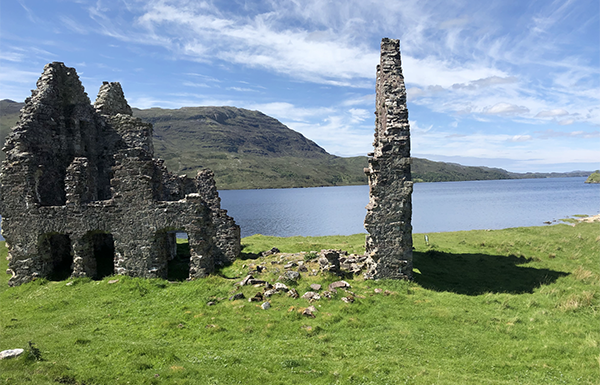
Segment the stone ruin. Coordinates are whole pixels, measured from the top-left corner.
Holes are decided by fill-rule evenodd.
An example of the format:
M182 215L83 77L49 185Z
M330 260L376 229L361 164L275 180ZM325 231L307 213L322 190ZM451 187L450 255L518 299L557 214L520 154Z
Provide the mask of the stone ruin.
M411 222L412 210L411 197L413 188L410 163L410 131L406 101L406 91L402 72L399 40L384 38L381 43L380 63L377 67L376 96L376 112L374 152L369 153L368 166L365 170L370 185L370 198L364 224L368 234L366 240L366 253L373 261L366 276L377 279L382 278L411 279L413 266L412 257L412 227Z
M160 159L154 158L152 126L133 116L119 83L103 82L93 107L74 69L66 67L63 63L55 62L47 65L21 112L19 122L9 135L3 150L7 154L1 170L0 213L2 217L2 231L8 250L10 286L19 285L39 277L51 279L64 279L68 277L90 277L96 279L115 274L143 277L168 278L168 262L176 255L176 232L187 232L190 252L189 278L204 277L220 265L233 261L240 253L240 229L221 207L212 171L201 170L194 179L171 174Z

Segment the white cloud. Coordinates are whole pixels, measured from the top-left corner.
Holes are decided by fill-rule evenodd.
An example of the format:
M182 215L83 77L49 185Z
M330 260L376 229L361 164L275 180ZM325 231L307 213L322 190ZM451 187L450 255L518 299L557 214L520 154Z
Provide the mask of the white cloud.
M493 106L484 108L484 113L489 115L510 116L520 115L527 114L530 110L526 107L502 102L496 104Z
M206 61L216 57L228 62L266 69L308 81L327 84L354 87L368 87L371 83L365 80L371 76L378 59L378 53L362 45L357 45L341 36L325 31L320 34L301 29L281 28L275 14L271 13L260 14L253 17L233 17L227 18L218 13L210 14L210 8L204 3L200 6L184 6L168 5L163 2L151 2L146 8L145 13L137 19L138 24L152 32L151 42L164 43L166 47L199 61ZM159 29L171 37L162 36L158 39L154 39L154 33Z
M373 105L374 107L375 99L375 94L370 94L362 96L356 97L355 97L348 99L345 100L340 103L341 106L345 106L366 105Z
M541 111L534 117L539 117L543 118L550 117L554 117L568 115L569 113L565 110L561 108L557 109L543 111Z
M529 135L514 135L512 138L508 139L511 142L525 142L530 140L533 138Z
M238 87L228 87L227 90L230 90L240 92L256 92L258 91L250 88Z
M600 125L600 79L596 61L598 48L586 35L597 31L597 13L582 15L591 7L572 1L537 2L523 9L518 18L505 19L514 3L457 2L386 0L330 2L319 0L273 0L258 2L226 2L174 0L98 0L92 2L88 20L78 17L73 9L63 15L50 14L42 21L54 32L87 35L79 40L93 41L101 33L101 44L115 49L98 51L97 55L115 57L104 62L124 69L118 75L124 78L131 74L119 62L118 52L135 52L150 64L131 61L133 66L144 67L150 74L150 65L157 56L176 66L183 62L186 68L170 71L181 77L174 80L162 74L187 92L166 93L159 86L148 92L138 91L126 93L136 107L158 106L176 108L185 105L231 105L260 110L298 129L332 152L355 155L369 151L372 140L375 66L379 59L377 44L383 35L401 39L404 72L411 112L414 148L442 154L488 156L504 159L538 159L548 163L552 153L562 158L560 141L569 141L570 146L581 149L598 136L584 124ZM86 51L78 47L57 48L57 54L32 50L15 41L8 50L4 44L1 64L20 63L0 72L1 92L5 95L24 85L32 86L40 75L29 71L27 64L33 61L65 60L58 54ZM259 74L248 85L240 85L237 73ZM242 94L260 87L259 82L269 86L249 97ZM329 86L323 97L312 83ZM26 6L28 0L19 0L24 9L32 20L36 18ZM521 123L533 126L545 134L533 133ZM36 47L57 47L56 43L36 43ZM271 88L271 77L281 82ZM84 60L89 63L100 62L91 57ZM89 75L98 66L90 64ZM543 142L551 151L538 147ZM82 3L82 9L90 6L90 2ZM543 131L550 126L556 133ZM449 127L443 133L436 127Z
M479 79L492 78L509 78L509 76L504 72L482 63L472 62L458 62L442 60L433 56L429 56L425 58L416 58L409 55L403 55L403 70L405 81L408 85L416 85L420 87L435 86L440 86L444 88L448 88L458 83L470 83Z
M85 27L80 24L76 21L69 17L65 15L61 15L60 18L61 21L67 28L76 33L85 35L89 33L88 28Z
M566 135L554 132L545 132L534 136L526 134L516 135L475 133L467 135L454 135L446 131L432 129L426 131L422 130L411 133L411 143L413 156L419 156L419 154L436 154L431 156L435 160L435 156L453 158L459 157L476 158L481 160L478 165L486 165L485 160L504 159L504 164L512 164L513 169L519 169L523 171L534 171L538 165L551 165L561 163L597 163L600 158L600 151L595 148L584 147L572 148L569 143L565 143L564 138L571 138L580 137L585 134L573 135ZM542 146L535 138L550 140ZM597 137L600 137L600 133L596 133Z
M211 86L205 83L201 83L195 82L186 81L182 83L184 86L193 87L206 88L210 88Z
M8 52L5 50L3 50L2 55L0 58L0 60L2 60L14 62L19 62L24 61L27 57L26 53L20 52Z
M590 131L592 132L578 130L578 131L565 132L563 131L556 131L552 129L548 129L544 131L535 131L534 133L537 137L542 139L557 138L581 138L585 139L600 138L600 131Z
M351 122L354 123L358 123L362 122L366 119L370 118L373 114L369 111L364 109L356 109L355 108L348 110L351 116Z
M343 115L333 115L328 117L321 122L317 123L283 122L291 128L301 133L317 143L324 148L330 153L340 156L352 156L365 155L372 150L373 130L366 128L360 129L350 123L348 117Z
M573 119L566 119L559 121L558 124L561 125L570 125L574 123L576 121Z
M497 85L518 83L518 79L513 76L504 77L494 76L475 80L465 84L453 84L452 87L454 89L460 89L475 90L481 88L496 86Z
M13 83L30 84L35 84L36 80L40 77L42 71L38 72L20 70L9 67L3 67L0 73L0 81L4 82L8 81Z

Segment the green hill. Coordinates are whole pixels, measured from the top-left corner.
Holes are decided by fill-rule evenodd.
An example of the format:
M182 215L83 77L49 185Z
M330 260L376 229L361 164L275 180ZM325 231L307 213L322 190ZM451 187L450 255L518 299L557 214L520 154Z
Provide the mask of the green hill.
M134 109L134 115L154 125L154 139L155 153L164 160L169 170L178 173L185 173L191 176L200 168L211 168L215 173L217 184L221 189L301 187L366 184L366 178L362 170L366 165L366 157L342 158L329 154L317 144L285 126L277 120L260 112L230 107L187 107L175 110L170 110L155 108L143 110Z
M442 162L438 162L417 158L413 158L411 173L412 172L413 181L418 182L462 181L471 180L487 180L510 179L514 178L510 173L503 169L482 167L464 166L459 164Z
M317 144L273 118L260 112L232 107L186 107L178 109L133 109L134 115L154 125L154 143L156 156L164 159L168 169L176 173L194 176L198 169L209 168L215 172L215 178L220 189L276 188L304 187L366 184L367 180L363 170L367 165L367 156L340 157L329 154ZM412 169L413 179L417 182L458 181L579 176L587 176L590 172L556 173L513 173L497 168L477 167L413 158ZM0 100L0 140L2 144L9 131L18 121L19 111L23 104L8 100ZM4 153L0 153L0 160L4 160Z
M600 170L596 170L594 173L590 174L585 183L600 183Z
M15 126L19 119L19 110L23 107L24 103L20 103L5 99L0 101L0 143L4 145L5 140L11 128ZM4 152L0 152L0 160L4 160L5 156Z

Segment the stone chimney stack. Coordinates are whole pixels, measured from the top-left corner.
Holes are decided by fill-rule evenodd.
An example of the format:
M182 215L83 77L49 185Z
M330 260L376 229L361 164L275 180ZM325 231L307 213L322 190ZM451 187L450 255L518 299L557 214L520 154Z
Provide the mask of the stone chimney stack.
M411 198L413 187L410 164L410 131L406 101L406 91L402 72L399 45L399 40L384 38L381 43L380 63L377 67L376 98L376 112L374 152L369 154L369 167L365 169L370 187L370 199L365 220L365 227L368 233L366 241L366 254L372 258L371 268L367 274L367 278L377 278L412 279L412 207Z

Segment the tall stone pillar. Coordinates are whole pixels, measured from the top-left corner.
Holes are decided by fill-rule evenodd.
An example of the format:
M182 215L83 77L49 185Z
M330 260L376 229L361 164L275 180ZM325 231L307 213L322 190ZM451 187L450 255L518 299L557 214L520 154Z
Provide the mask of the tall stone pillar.
M364 224L368 233L366 241L366 253L372 260L371 268L367 274L367 278L377 278L412 279L412 227L411 223L412 211L411 197L413 186L410 164L410 131L406 101L406 90L402 73L399 40L384 38L381 43L380 63L377 67L376 98L376 113L374 152L369 154L369 167L365 169L370 187L370 199Z

